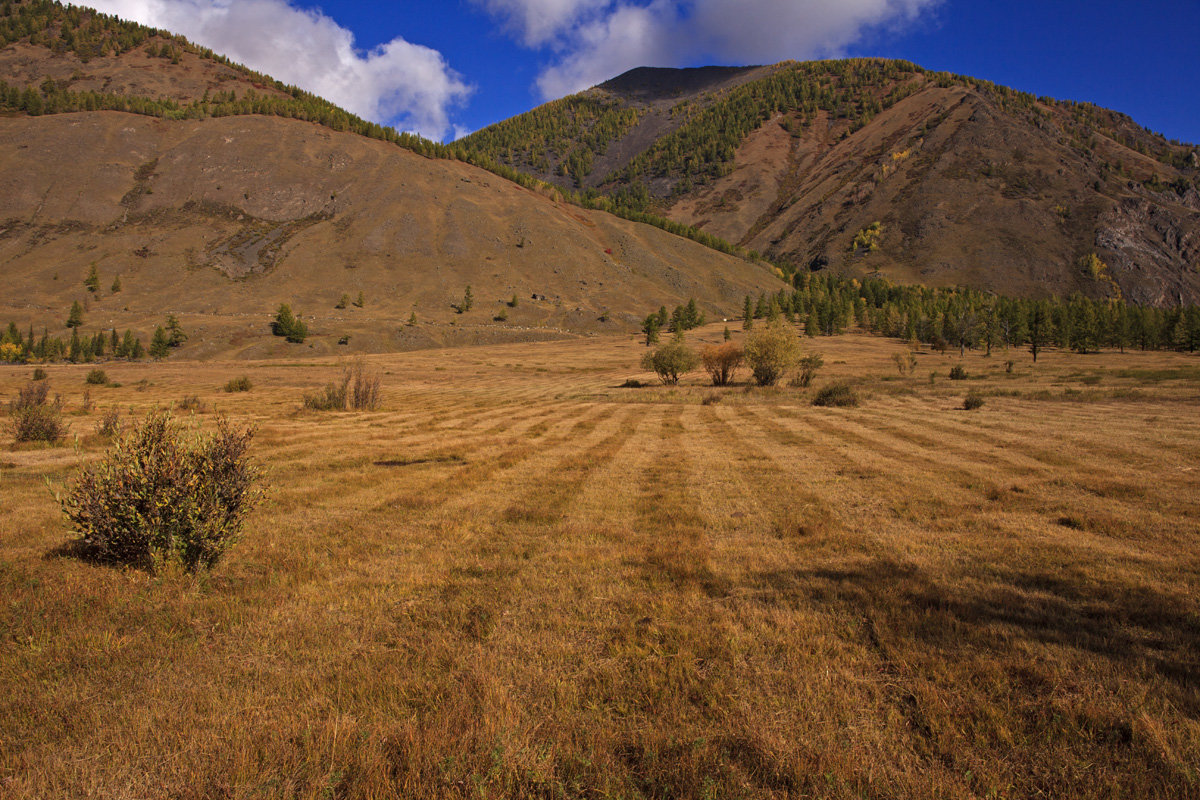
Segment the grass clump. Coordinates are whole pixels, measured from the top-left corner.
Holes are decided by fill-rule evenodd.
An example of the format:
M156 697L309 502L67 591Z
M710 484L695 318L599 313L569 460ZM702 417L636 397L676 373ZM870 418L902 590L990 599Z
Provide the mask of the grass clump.
M813 406L832 407L854 407L859 405L859 398L853 387L844 382L837 382L824 387L817 393L812 402Z
M977 409L984 405L984 397L977 392L971 390L966 396L963 402L963 409L969 411Z
M154 570L168 563L178 563L190 571L212 567L236 540L245 518L260 497L260 469L246 455L254 433L252 428L238 429L219 418L215 435L188 439L167 411L152 411L142 423L117 439L102 462L82 471L68 495L60 500L62 509L79 535L84 548L102 559Z
M32 381L42 381L46 380L48 376L46 370L40 367L34 369L32 376Z
M381 379L377 373L367 371L362 362L357 362L345 369L338 380L327 384L318 392L304 395L303 404L306 409L321 411L369 410L375 410L379 407Z
M252 381L246 376L239 377L230 379L224 386L225 393L247 392L251 390L253 386Z
M10 426L16 442L42 442L53 443L58 441L66 435L68 427L63 419L61 398L50 399L49 393L50 385L43 381L31 383L20 389L16 398L9 402Z
M111 382L105 371L101 369L92 369L87 374L85 378L85 383L89 385L108 386Z
M968 377L964 367L961 365L955 365L950 369L949 374L950 380L964 380Z

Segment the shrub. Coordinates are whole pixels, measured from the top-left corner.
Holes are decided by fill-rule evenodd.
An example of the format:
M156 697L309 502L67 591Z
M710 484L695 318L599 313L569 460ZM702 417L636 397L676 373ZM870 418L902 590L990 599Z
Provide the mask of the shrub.
M950 380L964 380L967 378L967 374L964 368L960 365L955 365L950 369L949 376Z
M376 373L368 372L360 361L345 369L338 380L330 383L314 394L306 394L303 399L304 407L311 410L326 411L365 410L374 410L378 408L380 397L381 377Z
M726 386L732 383L736 370L742 365L744 354L742 349L732 342L726 342L719 345L709 345L702 348L700 352L700 357L703 367L711 378L714 386Z
M815 353L801 358L799 362L799 368L797 373L790 383L791 385L802 388L806 388L810 386L818 371L823 365L823 356Z
M214 435L187 440L168 412L152 411L141 424L117 439L103 461L82 471L70 492L60 501L64 512L80 535L82 544L102 558L153 570L168 562L178 562L190 571L214 565L235 541L246 516L260 496L260 469L246 457L254 429L236 429L220 418Z
M893 360L897 366L898 371L900 375L904 376L912 373L916 366L917 362L915 354L911 351L893 354Z
M119 410L115 406L103 412L96 425L96 433L101 436L110 438L114 437L120 433L122 429L122 424Z
M623 382L618 388L644 388L645 385L641 381L636 379L630 378Z
M699 362L695 353L681 339L677 338L651 352L647 352L642 359L642 368L656 373L664 384L676 384L682 375L695 369Z
M205 412L205 405L197 395L190 395L182 398L178 401L177 406L179 410L200 413Z
M85 383L91 385L97 385L106 386L110 384L110 380L105 371L101 369L92 369L87 374L85 378Z
M55 443L67 433L67 426L63 419L61 399L56 397L52 402L49 398L49 384L45 382L32 382L19 390L17 398L10 402L9 407L11 429L17 442L30 442L37 441Z
M859 399L857 394L849 384L842 382L830 384L819 391L811 403L815 406L834 407L852 407L859 405Z
M984 400L981 395L974 391L970 391L966 396L963 403L963 408L968 411L978 409L984 405Z
M42 367L38 367L33 370L32 376L32 381L43 381L47 379L47 373Z
M228 393L243 392L251 391L253 385L250 379L246 375L229 380L224 387L224 391Z
M772 386L797 363L799 356L799 343L793 332L783 322L772 322L760 328L755 329L747 335L745 349L745 358L751 369L755 380L760 386Z

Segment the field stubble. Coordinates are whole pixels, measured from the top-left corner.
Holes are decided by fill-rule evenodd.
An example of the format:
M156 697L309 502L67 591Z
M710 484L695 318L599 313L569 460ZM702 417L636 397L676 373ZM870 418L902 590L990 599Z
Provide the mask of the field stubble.
M301 410L301 395L338 373L336 362L107 364L116 386L92 392L99 413L113 406L136 413L198 395L205 413L180 416L208 428L216 411L259 427L254 452L269 466L271 493L226 561L202 577L117 570L62 555L68 531L43 481L59 484L104 449L92 415L77 414L86 367L48 367L53 388L64 395L77 446L0 450L0 688L0 794L16 797L1137 797L1200 798L1200 471L1200 367L1195 357L1161 354L1045 355L1035 368L1024 353L966 356L967 382L940 379L959 358L922 353L913 376L896 375L893 342L853 335L807 342L827 363L811 389L706 388L695 374L678 387L621 388L644 348L618 338L412 353L368 359L384 379L381 411L328 414ZM811 407L813 392L835 378L854 383L864 403L848 410ZM13 395L29 368L4 368L0 393ZM960 409L968 385L987 399L976 412ZM254 389L230 396L222 385L248 373Z

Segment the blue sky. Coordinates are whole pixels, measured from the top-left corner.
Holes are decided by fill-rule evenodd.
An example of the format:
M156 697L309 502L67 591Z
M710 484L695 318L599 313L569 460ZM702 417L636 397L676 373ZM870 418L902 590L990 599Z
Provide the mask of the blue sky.
M328 0L316 4L277 0L99 0L99 9L180 33L262 71L317 92L363 116L437 139L450 139L641 65L670 66L765 63L837 56L877 56L909 59L927 68L967 74L1042 95L1094 102L1126 113L1150 129L1183 141L1200 142L1200 1L1152 0L1143 3L1065 0L993 2L954 0L451 0L435 3Z

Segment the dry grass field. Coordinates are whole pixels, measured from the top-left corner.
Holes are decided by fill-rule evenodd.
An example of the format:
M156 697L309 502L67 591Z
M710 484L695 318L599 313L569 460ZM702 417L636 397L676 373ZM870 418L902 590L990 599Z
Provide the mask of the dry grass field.
M640 342L622 336L368 357L383 379L383 408L373 413L302 411L300 397L338 373L335 360L105 365L118 387L91 389L96 411L80 414L86 366L48 366L52 388L64 396L76 442L50 448L0 444L0 796L18 798L742 798L1200 798L1200 357L1171 354L1044 354L1035 368L1024 351L962 358L968 380L946 379L958 356L921 353L913 376L897 374L898 343L856 335L804 342L826 358L812 389L710 388L694 373L678 387L618 388L639 373ZM147 575L69 556L69 532L50 492L106 447L93 431L100 411L115 406L136 415L195 396L203 408L175 416L210 429L216 412L259 426L253 452L269 468L270 492L227 559L207 576ZM852 381L863 399L858 408L813 408L814 391L836 378ZM0 368L0 396L11 397L33 368ZM220 387L246 374L254 389L227 395ZM968 387L984 394L982 409L961 409ZM693 338L715 342L721 328L709 326Z

